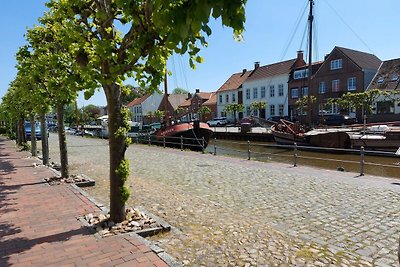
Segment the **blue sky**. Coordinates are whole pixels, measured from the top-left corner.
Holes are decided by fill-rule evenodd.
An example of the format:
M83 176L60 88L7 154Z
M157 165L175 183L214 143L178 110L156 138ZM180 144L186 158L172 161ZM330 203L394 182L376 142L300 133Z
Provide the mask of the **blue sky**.
M295 28L296 22L308 0L249 0L246 9L246 29L243 42L237 42L233 40L231 28L222 28L219 21L211 21L211 27L214 33L208 40L210 45L201 51L200 55L204 57L204 63L198 65L196 70L189 69L186 56L174 56L168 63L168 68L174 72L168 83L170 90L176 87L181 87L192 92L198 87L202 91L216 91L232 73L239 72L243 69L252 69L255 61L260 61L264 65L296 57L296 50L305 49L305 42L301 45L302 35L304 31L308 12L302 18L297 32L294 36L290 46L287 46ZM313 60L320 60L336 46L340 46L352 49L373 53L382 60L400 58L400 37L398 29L400 4L400 0L315 0L316 40ZM4 95L10 83L16 75L15 64L15 54L19 47L24 44L24 37L27 27L32 27L45 10L45 0L19 0L15 1L1 1L0 20L2 26L0 30L0 98ZM99 92L89 100L85 100L81 96L78 102L80 106L90 104L105 105L106 101L103 92Z

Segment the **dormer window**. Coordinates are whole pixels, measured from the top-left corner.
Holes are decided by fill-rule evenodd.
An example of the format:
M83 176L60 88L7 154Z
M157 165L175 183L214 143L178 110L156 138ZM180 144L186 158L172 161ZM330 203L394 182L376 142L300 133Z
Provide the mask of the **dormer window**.
M329 63L331 63L331 70L335 70L343 68L342 67L342 59L335 59L337 60L333 60Z
M377 82L379 84L380 84L384 83L385 79L384 77L380 77Z
M399 77L399 75L397 74L393 74L391 80L392 81L398 81Z
M302 79L308 77L308 69L300 69L302 70L298 70L294 71L293 76L293 77L295 80L300 79Z

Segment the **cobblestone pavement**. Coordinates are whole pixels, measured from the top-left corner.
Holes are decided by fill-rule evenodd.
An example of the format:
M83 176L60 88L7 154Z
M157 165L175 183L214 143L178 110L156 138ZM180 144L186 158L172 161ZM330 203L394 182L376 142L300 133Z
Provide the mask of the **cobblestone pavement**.
M293 167L279 163L265 163L211 155L135 144L128 149L126 154L130 161L131 173L129 181L132 193L128 205L141 205L176 227L174 232L151 238L178 260L189 266L330 266L397 266L397 250L400 221L400 188L398 180L371 176L356 177L354 173L331 171L305 167ZM87 191L103 203L108 205L108 148L106 140L68 136L69 161L73 173L85 173L96 180L96 186ZM51 134L50 147L52 160L58 161L57 139Z

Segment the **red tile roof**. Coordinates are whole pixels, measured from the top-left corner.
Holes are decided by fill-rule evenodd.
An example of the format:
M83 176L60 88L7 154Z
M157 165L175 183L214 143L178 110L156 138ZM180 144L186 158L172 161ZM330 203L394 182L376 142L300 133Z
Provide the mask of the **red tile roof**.
M208 106L215 105L217 102L217 97L216 92L212 92L209 99L205 102L204 101L203 105Z
M247 81L249 81L261 79L280 75L289 74L291 70L291 69L296 61L296 59L292 59L288 60L268 65L262 66L253 71L249 77L248 76Z
M135 99L128 104L127 106L128 108L130 107L134 107L132 106L138 105L144 102L150 95L151 94L148 94L140 98Z
M213 93L201 92L200 93L196 93L196 95L200 98L204 100L208 100L212 94Z
M179 107L189 107L191 104L191 99L187 99L187 100L180 104Z
M242 72L233 74L217 91L219 92L224 91L232 90L240 88L242 85L242 84L252 72L253 71L245 71L245 70Z
M382 62L382 63L373 79L367 89L367 90L372 89L392 90L396 90L400 89L400 58L396 59L394 59Z

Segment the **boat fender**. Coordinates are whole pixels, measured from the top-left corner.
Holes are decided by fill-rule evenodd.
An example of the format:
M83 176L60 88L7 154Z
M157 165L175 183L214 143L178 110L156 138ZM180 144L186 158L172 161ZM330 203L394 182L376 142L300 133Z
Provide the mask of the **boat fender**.
M337 170L343 172L345 171L344 167L339 166L338 168L337 166Z

